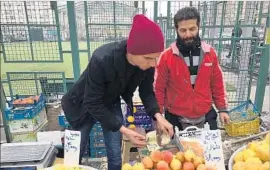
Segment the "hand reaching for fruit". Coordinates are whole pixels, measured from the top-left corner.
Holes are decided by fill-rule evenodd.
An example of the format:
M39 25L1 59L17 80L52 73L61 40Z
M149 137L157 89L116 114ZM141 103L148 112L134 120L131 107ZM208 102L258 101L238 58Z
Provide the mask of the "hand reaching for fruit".
M126 136L130 141L132 144L140 148L146 146L146 137L137 132L127 128L123 126L120 128L120 132Z
M171 125L160 113L156 113L155 116L155 117L157 120L157 132L161 134L169 134L169 135L171 138L174 134L172 123Z

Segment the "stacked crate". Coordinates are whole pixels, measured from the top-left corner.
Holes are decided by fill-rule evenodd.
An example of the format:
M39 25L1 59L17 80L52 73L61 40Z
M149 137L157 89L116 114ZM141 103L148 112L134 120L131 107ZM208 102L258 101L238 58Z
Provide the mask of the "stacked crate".
M127 110L125 116L125 125L130 128L140 127L143 128L148 131L153 130L154 127L153 124L152 118L147 114L143 105L144 104L139 103L135 103L133 109L133 114L131 111L129 108L130 107L125 107Z
M98 158L105 157L106 155L106 150L104 138L101 124L98 121L93 127L90 133L90 157L93 158Z
M20 98L19 96L14 100L10 103L10 107L5 110L5 118L7 122L12 142L32 142L37 140L37 132L43 130L48 121L47 122L47 117L45 107L45 100L43 95L41 94L42 95L25 98Z

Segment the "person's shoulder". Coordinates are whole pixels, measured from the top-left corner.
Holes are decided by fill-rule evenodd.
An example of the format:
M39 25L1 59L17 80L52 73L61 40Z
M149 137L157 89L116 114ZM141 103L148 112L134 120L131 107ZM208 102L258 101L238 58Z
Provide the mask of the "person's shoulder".
M165 49L164 50L161 54L159 58L159 62L161 60L167 60L168 58L169 57L173 55L173 49L172 48L174 47L170 46Z
M113 42L109 43L103 44L95 49L92 54L92 57L97 59L101 59L101 60L108 56L112 56L113 54L113 52L116 47L118 43L119 42Z

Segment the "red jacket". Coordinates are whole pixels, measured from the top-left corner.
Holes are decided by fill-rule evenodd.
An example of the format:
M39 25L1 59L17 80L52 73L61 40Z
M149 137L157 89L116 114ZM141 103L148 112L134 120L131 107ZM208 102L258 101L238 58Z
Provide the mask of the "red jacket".
M227 101L222 72L221 68L218 61L215 50L209 45L202 41L201 46L203 56L200 63L194 89L192 87L191 83L189 70L175 43L172 44L171 47L165 50L160 57L158 63L156 67L154 87L156 97L162 113L163 113L165 108L171 113L185 117L192 118L197 118L202 116L206 114L210 111L213 100L216 107L219 111L223 111L227 110Z

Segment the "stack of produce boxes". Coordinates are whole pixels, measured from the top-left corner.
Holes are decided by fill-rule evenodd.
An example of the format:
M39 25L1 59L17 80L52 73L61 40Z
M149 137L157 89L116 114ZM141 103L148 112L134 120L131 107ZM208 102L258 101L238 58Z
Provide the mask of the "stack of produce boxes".
M90 133L90 157L93 158L98 158L105 157L106 155L106 151L104 138L101 124L98 121L93 127Z
M37 140L36 136L37 132L43 130L47 123L48 123L47 118L45 107L45 100L43 95L42 94L38 96L33 96L29 97L21 98L17 96L17 98L11 102L10 107L5 110L5 118L7 121L12 142L32 142Z

